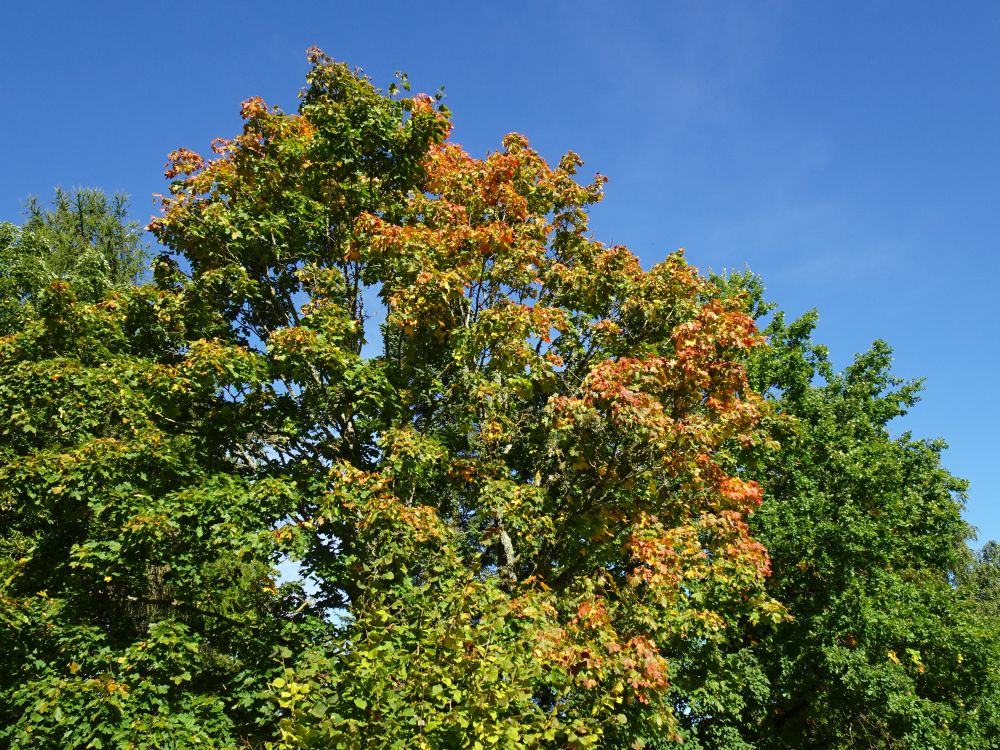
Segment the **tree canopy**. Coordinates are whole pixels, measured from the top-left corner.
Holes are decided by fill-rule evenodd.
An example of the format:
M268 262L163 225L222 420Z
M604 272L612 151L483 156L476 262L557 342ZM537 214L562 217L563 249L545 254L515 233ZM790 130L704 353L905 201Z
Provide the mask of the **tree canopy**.
M759 669L757 691L743 690L748 697L730 717L718 716L702 724L712 747L796 748L910 747L915 748L990 747L1000 733L998 722L996 621L967 606L962 582L970 573L966 541L972 532L960 516L966 485L941 467L942 441L915 440L908 432L894 438L887 425L917 403L920 382L905 382L891 374L891 349L879 340L839 374L831 368L826 350L812 341L815 312L789 324L779 312L765 329L770 347L757 350L748 364L750 382L758 392L768 393L774 407L767 430L781 446L743 457L749 474L765 485L765 500L750 522L755 536L770 552L773 570L767 589L792 615L769 634L752 634L748 656ZM729 279L750 288L760 301L754 279ZM991 591L985 580L980 591Z
M580 180L581 159L570 151L553 167L516 133L482 159L450 140L451 116L438 97L411 95L406 77L382 93L362 74L311 49L306 85L294 114L252 98L242 104L243 132L214 142L210 158L182 148L169 156L162 213L149 226L165 250L141 285L143 248L121 202L93 192L59 193L51 213L32 203L27 223L0 229L0 294L0 620L12 635L0 644L0 745L9 748L584 748L989 747L998 727L992 556L970 559L960 510L964 485L940 467L941 444L890 436L886 424L915 401L915 386L895 381L881 343L837 376L811 338L811 317L788 325L776 314L762 334L754 323L768 308L753 277L705 278L678 251L646 271L627 248L602 244L589 233L588 208L601 199L604 179Z

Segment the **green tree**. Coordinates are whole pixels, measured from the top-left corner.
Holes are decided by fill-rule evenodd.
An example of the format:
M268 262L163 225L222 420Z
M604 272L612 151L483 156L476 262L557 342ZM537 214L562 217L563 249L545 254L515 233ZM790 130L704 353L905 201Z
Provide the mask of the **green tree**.
M768 591L788 608L791 618L769 633L751 629L738 656L753 665L754 679L727 712L693 717L706 748L989 748L1000 734L997 711L998 683L995 631L965 603L954 585L971 531L960 515L966 485L941 466L942 442L915 439L908 433L893 438L888 425L916 403L920 383L902 381L891 374L891 350L880 341L839 374L832 369L825 349L812 341L815 313L789 324L779 312L766 329L770 347L754 351L749 367L751 383L776 406L766 428L776 445L744 455L740 462L765 487L765 500L750 524L773 558ZM750 290L749 302L758 316L766 311L756 279L736 277L734 287Z
M17 330L42 290L55 281L72 281L75 293L81 300L98 301L107 291L132 285L146 269L147 251L138 224L127 219L128 204L126 196L116 195L109 199L103 192L93 189L79 189L69 192L57 189L51 207L47 210L35 197L28 200L26 214L28 219L22 226L6 223L0 224L0 335Z
M178 295L148 287L112 294L96 304L77 301L68 282L54 282L39 295L34 314L20 332L0 339L0 618L7 633L0 643L0 746L13 748L154 747L228 747L273 735L273 713L260 693L277 671L274 649L296 644L303 598L296 585L277 586L278 542L272 532L294 505L290 484L253 482L233 452L253 399L237 402L227 396L234 383L246 388L260 368L256 356L240 347L184 336Z
M995 541L989 541L976 551L968 550L963 565L958 569L957 584L962 595L971 602L984 617L1000 622L1000 545Z

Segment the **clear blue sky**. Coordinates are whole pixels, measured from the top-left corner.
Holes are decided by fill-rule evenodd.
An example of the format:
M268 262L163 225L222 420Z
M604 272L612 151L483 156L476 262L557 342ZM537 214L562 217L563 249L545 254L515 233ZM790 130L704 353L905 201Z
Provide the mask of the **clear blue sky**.
M570 147L609 179L606 202L595 211L594 232L601 240L629 245L649 265L681 245L696 265L717 270L750 268L764 276L770 297L793 315L815 306L821 313L819 336L841 366L877 337L895 346L898 374L927 379L924 400L898 428L949 441L946 466L972 481L967 517L981 529L981 539L1000 538L1000 432L998 300L1000 217L1000 2L854 1L828 2L667 1L653 2L260 2L50 2L5 4L0 12L0 134L4 149L0 183L0 219L17 220L26 195L50 196L54 186L94 186L131 193L135 217L145 222L153 212L151 193L163 191L164 154L181 145L204 151L214 137L236 133L239 101L256 94L292 110L306 68L304 50L314 43L387 85L395 69L407 70L418 89L433 91L443 84L457 123L456 138L477 155L496 148L504 132L519 131L552 160Z

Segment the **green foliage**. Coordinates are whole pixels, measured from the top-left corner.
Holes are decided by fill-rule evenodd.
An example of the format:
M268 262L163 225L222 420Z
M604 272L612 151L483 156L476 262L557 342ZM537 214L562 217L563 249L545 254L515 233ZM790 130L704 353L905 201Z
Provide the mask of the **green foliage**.
M963 548L959 550L964 554L964 564L959 567L956 578L961 594L975 606L976 610L989 620L1000 623L1000 545L995 541L988 541L982 548L975 552Z
M960 515L965 484L941 467L942 442L915 440L909 433L893 438L887 426L916 402L920 383L906 383L891 375L891 349L878 341L840 374L830 366L825 349L812 343L814 312L790 324L777 312L766 330L770 348L754 352L749 369L754 388L769 394L776 408L767 428L776 444L741 460L765 487L765 501L751 521L755 534L768 548L774 565L768 591L788 608L791 618L769 634L748 630L745 658L752 658L763 679L734 711L696 719L695 726L706 747L803 748L988 748L999 734L996 628L967 606L954 584L963 564L969 528ZM736 277L731 286L750 289L751 303L763 314L759 285Z
M5 532L0 546L0 617L13 635L0 644L0 722L4 747L230 747L237 737L254 737L271 716L260 688L278 668L272 661L275 643L296 640L297 622L289 613L302 604L300 590L275 585L278 544L272 532L294 505L292 484L248 482L227 449L242 429L240 411L251 406L221 399L221 391L235 379L245 385L259 368L255 357L245 350L206 341L187 341L170 330L177 299L151 288L136 288L91 305L76 300L68 285L58 281L40 295L35 318L19 333L0 339L0 518ZM158 333L163 349L136 352L135 330Z
M130 286L145 271L146 253L138 225L127 220L127 198L120 194L110 199L96 189L79 189L69 192L57 189L51 209L45 209L35 197L27 203L27 221L20 227L8 223L0 224L0 335L17 330L30 312L26 307L36 302L39 294L53 281L71 281L78 297L95 303L109 290Z

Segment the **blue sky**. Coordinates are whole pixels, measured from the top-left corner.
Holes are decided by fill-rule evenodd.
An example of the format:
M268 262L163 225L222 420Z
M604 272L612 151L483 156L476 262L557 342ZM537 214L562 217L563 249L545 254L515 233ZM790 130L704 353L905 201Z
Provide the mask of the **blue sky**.
M166 189L161 170L166 153L180 145L205 152L211 139L237 132L239 101L256 94L292 110L306 67L304 49L313 44L366 70L376 82L388 84L395 70L407 70L417 89L433 91L443 84L457 124L455 138L477 155L496 148L504 132L519 131L551 160L570 148L584 156L585 169L610 176L606 201L594 211L593 233L605 242L626 244L649 265L681 245L702 269L752 269L764 277L769 296L793 316L815 306L822 315L818 335L840 366L878 337L894 345L899 375L926 378L924 400L897 428L950 442L945 465L972 482L967 516L981 531L981 540L1000 537L1000 398L996 279L1000 265L1000 2L707 2L375 2L177 2L169 3L99 2L6 3L0 14L0 137L6 148L0 176L0 220L18 220L26 195L50 196L54 187L94 186L130 193L136 218L145 222L154 211L151 194Z

